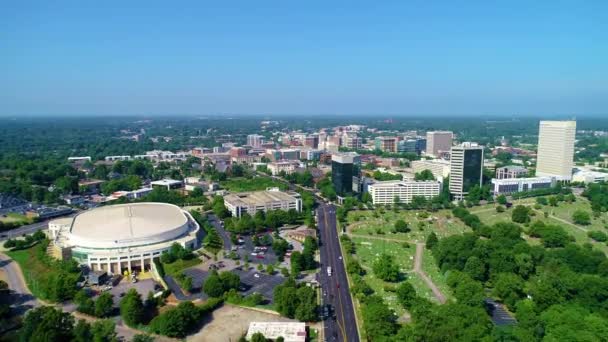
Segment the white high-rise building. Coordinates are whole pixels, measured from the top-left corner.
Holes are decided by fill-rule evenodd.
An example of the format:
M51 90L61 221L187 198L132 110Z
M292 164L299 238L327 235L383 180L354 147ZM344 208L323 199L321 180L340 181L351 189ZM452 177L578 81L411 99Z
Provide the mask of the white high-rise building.
M247 136L247 145L254 147L260 147L264 142L264 136L256 134L252 134Z
M551 176L555 177L559 180L571 180L572 176L576 127L576 121L540 121L538 146L536 176Z
M456 200L462 200L472 187L476 185L481 186L482 184L484 158L483 155L483 147L475 143L466 142L456 146L452 146L451 150L450 171L450 179L449 186L450 192Z
M453 133L449 131L428 131L426 137L426 155L439 156L441 152L449 152L452 145Z

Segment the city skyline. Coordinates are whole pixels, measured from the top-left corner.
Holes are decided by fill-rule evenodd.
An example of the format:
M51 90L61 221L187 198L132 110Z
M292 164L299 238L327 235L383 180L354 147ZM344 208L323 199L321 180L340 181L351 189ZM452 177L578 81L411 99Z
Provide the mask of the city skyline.
M43 3L11 4L0 14L5 41L0 56L0 116L45 115L207 115L221 113L234 116L255 113L274 115L368 115L380 113L388 116L411 115L489 115L602 116L607 106L608 50L601 43L608 21L605 17L608 4L600 0L576 4L543 1L534 3L514 2L500 6L479 2L465 4L435 3L331 4L313 2L306 5L279 3L253 4L245 2L233 5L188 3L178 7L142 3L125 6L98 5L94 7L64 3L60 6Z

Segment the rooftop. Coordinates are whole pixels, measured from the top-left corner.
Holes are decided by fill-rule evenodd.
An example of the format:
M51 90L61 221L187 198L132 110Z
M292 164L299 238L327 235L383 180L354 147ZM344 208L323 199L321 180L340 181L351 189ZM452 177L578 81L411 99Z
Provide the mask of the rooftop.
M253 334L260 332L267 338L274 340L279 337L283 337L285 342L302 342L306 341L306 325L302 322L251 322L248 329L246 339L251 340Z
M168 186L173 185L180 184L183 182L179 180L168 179L164 179L162 180L154 181L149 184L154 185L159 185Z
M295 199L299 194L295 193L291 193L274 190L265 190L267 191L245 192L241 193L231 194L224 196L224 200L234 205L247 206L256 205L261 203L265 203L281 201L291 201Z
M78 236L90 240L95 240L102 242L138 239L161 234L181 227L188 222L187 218L179 207L170 204L160 203L144 203L129 204L105 206L81 213L75 217L70 231L72 235Z

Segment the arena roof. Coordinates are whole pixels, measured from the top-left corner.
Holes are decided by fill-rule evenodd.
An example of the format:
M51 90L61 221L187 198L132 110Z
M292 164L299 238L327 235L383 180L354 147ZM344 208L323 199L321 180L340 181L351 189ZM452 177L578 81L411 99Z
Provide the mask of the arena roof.
M142 241L148 238L158 241L158 237L170 235L178 235L183 233L183 228L189 221L180 208L174 205L163 203L135 203L129 204L105 206L81 213L75 217L70 232L72 236L82 239L99 243L110 242Z

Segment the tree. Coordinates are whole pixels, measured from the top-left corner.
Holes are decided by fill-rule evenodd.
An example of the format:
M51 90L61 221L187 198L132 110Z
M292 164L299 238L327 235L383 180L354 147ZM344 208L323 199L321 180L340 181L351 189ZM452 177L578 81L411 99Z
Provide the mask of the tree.
M47 306L42 306L28 311L23 321L22 327L19 334L19 340L25 342L67 341L72 340L74 325L74 319L71 315L53 307Z
M74 301L77 306L76 310L83 313L91 315L95 315L95 305L94 301L90 298L84 290L80 290L82 291L78 291L74 297Z
M261 332L257 332L253 334L251 338L251 342L264 342L268 341L265 337Z
M558 198L556 196L553 196L549 197L549 204L554 207L557 207L558 205Z
M131 342L154 342L154 337L146 334L136 334L133 338Z
M316 292L310 287L306 286L300 286L297 290L296 294L299 302L295 312L294 317L298 320L304 322L308 322L315 321L317 317Z
M416 291L412 285L408 282L404 282L397 288L396 292L399 302L405 309L410 310L417 297Z
M208 276L204 283L203 288L204 292L211 297L221 297L224 292L224 287L222 282L219 276L216 272L212 272L212 274Z
M372 341L379 340L386 340L396 333L398 326L396 322L396 315L384 302L380 296L373 295L366 298L363 302L362 308L363 326L367 333L368 338Z
M454 295L459 303L470 306L480 307L483 305L485 296L482 284L478 281L474 280L465 273L456 271L453 271L448 275L447 282L449 286L453 288Z
M439 241L435 232L431 232L428 236L426 240L426 248L430 250L431 250L437 245Z
M430 181L435 180L435 178L431 170L426 169L416 174L414 179L417 181Z
M466 273L474 280L482 281L486 279L486 265L479 258L475 256L470 256L472 257L468 258L465 264L464 271Z
M81 319L76 323L76 324L73 330L73 342L88 342L93 340L93 336L91 330L91 326L85 320Z
M407 223L403 220L400 219L395 222L394 227L396 232L405 233L409 232L410 230Z
M588 212L587 212L583 210L575 210L572 215L572 219L575 224L582 225L587 225L591 224L591 218Z
M118 340L117 335L115 331L115 322L109 319L105 319L103 320L99 320L94 322L91 326L91 331L94 342L117 342Z
M293 251L290 258L291 268L291 273L295 275L299 274L304 268L303 266L304 262L304 258L301 252L297 251Z
M600 242L604 242L608 240L608 235L605 233L601 231L589 231L587 234L590 238L596 241Z
M130 289L122 299L120 303L120 312L121 316L125 323L129 326L135 326L143 322L144 316L144 306L141 297L138 292L134 289Z
M515 307L516 302L523 298L525 294L524 291L524 283L522 279L518 276L512 273L499 273L493 283L494 286L493 291L493 295L500 298L512 311Z
M98 298L95 302L94 315L98 317L108 317L112 315L113 309L113 298L112 294L108 292L103 292Z
M517 205L513 211L512 214L512 221L518 223L526 223L530 221L529 213L529 209L525 206L521 205Z
M393 257L387 254L383 253L373 264L373 271L376 276L380 279L385 281L394 282L398 281L400 276L399 269L398 265L394 261Z
M496 202L501 205L506 205L508 201L507 200L506 196L503 194L500 195L496 197Z
M273 292L273 299L275 303L275 307L278 312L282 315L290 318L294 318L298 304L297 291L295 281L293 278L288 278L286 282L276 287Z

